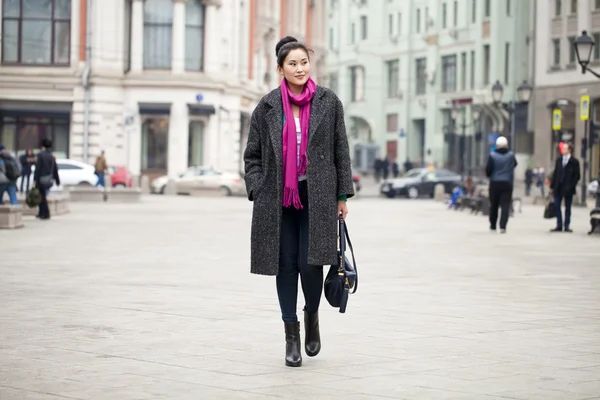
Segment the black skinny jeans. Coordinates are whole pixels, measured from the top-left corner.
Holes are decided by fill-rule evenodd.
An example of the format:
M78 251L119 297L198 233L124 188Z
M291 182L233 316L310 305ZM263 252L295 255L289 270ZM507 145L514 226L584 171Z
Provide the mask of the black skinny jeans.
M283 322L298 322L297 311L298 283L298 276L301 277L302 288L305 300L305 310L311 313L318 312L323 286L323 266L308 265L308 239L309 231L307 182L302 180L299 184L299 196L304 207L301 211L294 208L283 208L281 233L279 271L276 280L277 291L282 315Z

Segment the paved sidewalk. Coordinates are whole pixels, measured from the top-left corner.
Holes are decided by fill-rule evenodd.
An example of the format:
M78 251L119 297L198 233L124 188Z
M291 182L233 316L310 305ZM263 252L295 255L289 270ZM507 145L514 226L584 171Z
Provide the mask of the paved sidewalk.
M273 278L249 275L249 231L251 203L239 198L200 198L149 196L140 204L71 204L72 213L46 222L27 219L25 229L0 233L0 400L61 399L137 400L260 399L321 399L580 400L600 397L600 237L587 237L587 211L575 209L574 234L549 234L550 222L541 219L542 208L527 206L510 222L508 235L490 234L485 218L447 210L435 202L362 198L350 202L349 227L357 253L361 279L358 293L351 298L347 314L341 316L323 300L321 318L323 349L318 358L305 357L303 368L294 369L283 366L284 343Z

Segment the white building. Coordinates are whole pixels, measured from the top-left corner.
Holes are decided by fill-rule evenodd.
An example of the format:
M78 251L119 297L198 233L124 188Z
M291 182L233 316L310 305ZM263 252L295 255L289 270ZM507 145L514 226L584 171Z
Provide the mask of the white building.
M432 163L460 170L459 159L472 171L480 173L489 149L488 134L508 133L508 113L492 102L491 87L498 79L504 86L504 102L515 99L516 88L529 74L528 40L530 23L531 0L329 0L328 5L329 51L327 57L327 69L330 87L336 91L344 103L356 168L360 170L371 169L375 155L388 156L401 164L405 161ZM451 108L458 106L462 115L453 123L451 119ZM472 121L475 107L481 116L478 121Z
M584 30L595 40L596 44L590 65L591 69L600 72L600 0L537 0L536 10L534 67L535 71L535 90L533 96L533 108L535 136L535 157L537 164L546 167L553 166L553 161L557 154L557 145L559 141L568 141L574 144L577 157L581 154L581 140L584 135L584 123L580 118L580 98L584 93L591 97L591 119L600 126L600 80L590 73L582 74L576 59L573 42ZM600 143L596 143L592 149L591 177L596 177L600 166ZM563 118L560 131L554 132L552 128L552 111L557 108L561 109Z
M22 0L2 0L2 64L0 68L0 141L12 150L22 152L28 147L37 148L44 137L52 138L57 156L86 160L93 163L95 157L103 148L111 165L127 165L134 174L179 174L190 165L203 164L229 170L239 170L244 144L242 133L246 132L250 114L264 91L252 71L250 30L252 1L188 0L92 0L92 10L87 10L86 0L26 2ZM85 77L86 49L91 56L89 112L88 119L83 82ZM89 11L91 29L86 38L86 15Z

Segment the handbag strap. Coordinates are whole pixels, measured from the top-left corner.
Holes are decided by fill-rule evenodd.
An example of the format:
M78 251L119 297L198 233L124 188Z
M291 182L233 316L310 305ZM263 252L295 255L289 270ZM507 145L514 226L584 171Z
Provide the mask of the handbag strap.
M347 226L343 218L340 213L339 220L339 227L340 249L340 253L343 258L346 248L346 240L352 256L352 260L354 269L356 275L355 282L352 292L353 295L356 292L358 284L358 273L352 244L349 235L348 231Z

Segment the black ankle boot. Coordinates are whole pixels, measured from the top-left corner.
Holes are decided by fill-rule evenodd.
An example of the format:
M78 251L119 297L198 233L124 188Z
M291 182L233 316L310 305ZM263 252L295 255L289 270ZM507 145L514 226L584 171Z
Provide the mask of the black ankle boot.
M314 313L310 313L305 310L304 312L305 334L305 348L306 354L310 357L314 357L320 352L321 348L321 344L319 328L319 321L318 312Z
M302 364L301 346L300 331L300 326L299 322L284 322L285 328L286 349L285 364L291 367L300 367Z

